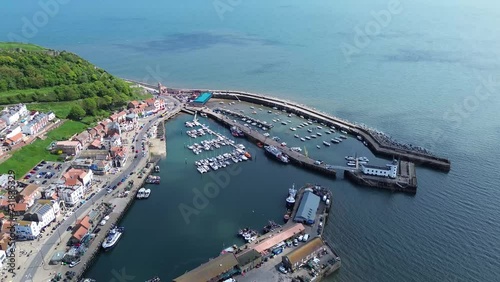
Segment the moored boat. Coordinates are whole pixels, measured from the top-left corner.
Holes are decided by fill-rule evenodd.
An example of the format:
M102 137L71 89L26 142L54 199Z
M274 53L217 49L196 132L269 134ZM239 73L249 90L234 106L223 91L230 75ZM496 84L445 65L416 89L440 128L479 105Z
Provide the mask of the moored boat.
M109 249L116 245L116 244L122 235L124 231L124 228L122 227L113 227L109 232L106 237L106 238L102 244L101 247L105 250Z
M289 159L288 156L287 156L276 147L271 145L267 145L269 146L264 146L264 148L266 152L267 153L283 163L289 163Z

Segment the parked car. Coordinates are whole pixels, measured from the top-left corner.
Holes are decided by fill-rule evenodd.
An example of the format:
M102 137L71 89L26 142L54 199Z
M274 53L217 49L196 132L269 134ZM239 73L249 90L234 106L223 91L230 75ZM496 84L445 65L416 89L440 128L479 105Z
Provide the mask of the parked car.
M71 268L75 266L80 263L80 260L76 260L76 261L71 262L69 266Z
M279 266L279 271L283 273L283 274L287 274L288 272L284 266L282 265Z

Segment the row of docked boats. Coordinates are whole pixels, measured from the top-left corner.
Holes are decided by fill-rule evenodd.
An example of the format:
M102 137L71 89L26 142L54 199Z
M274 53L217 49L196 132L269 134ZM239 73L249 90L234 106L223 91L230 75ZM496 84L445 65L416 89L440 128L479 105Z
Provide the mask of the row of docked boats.
M238 235L242 237L248 243L252 242L256 240L258 236L258 232L249 228L246 228L239 230Z
M148 184L160 184L161 178L160 176L149 175L146 179L145 183L146 182Z
M346 156L345 159L347 161L347 165L351 167L355 167L358 164L367 164L369 161L370 160L366 157L360 157Z
M232 164L244 161L251 159L251 154L239 148L238 148L230 153L226 153L210 158L202 159L195 162L198 172L202 174L208 172L212 170L215 171L221 168L224 168Z
M195 143L192 145L188 145L187 148L197 155L203 152L204 151L213 151L213 150L221 148L223 146L229 146L234 145L235 141L228 138L224 136L217 136L219 137L209 140L202 140L200 143L202 144Z
M149 197L151 193L151 189L141 188L140 188L137 193L136 195L136 199L145 199L149 198Z
M200 129L195 129L186 131L186 134L192 138L198 138L196 137L206 136L204 135L211 133L202 128L198 128Z

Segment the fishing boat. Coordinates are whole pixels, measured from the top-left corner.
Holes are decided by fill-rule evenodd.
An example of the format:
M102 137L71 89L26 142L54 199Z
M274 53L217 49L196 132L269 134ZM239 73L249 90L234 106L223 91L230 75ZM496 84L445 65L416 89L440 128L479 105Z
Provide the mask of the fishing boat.
M296 195L297 191L294 186L294 184L293 183L292 188L289 188L288 192L289 194L287 198L286 199L286 206L289 208L293 207L296 201Z
M269 146L264 146L265 151L267 154L272 156L283 163L289 163L289 159L288 156L287 156L276 147L271 145L267 145Z

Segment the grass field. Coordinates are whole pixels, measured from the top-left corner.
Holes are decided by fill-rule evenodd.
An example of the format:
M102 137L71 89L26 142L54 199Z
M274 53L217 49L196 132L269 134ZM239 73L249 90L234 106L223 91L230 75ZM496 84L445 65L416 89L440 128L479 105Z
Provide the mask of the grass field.
M15 42L0 42L0 49L14 49L19 48L30 51L37 51L46 50L46 48L32 44L19 43Z
M68 101L64 102L58 102L38 103L34 103L26 104L28 110L36 110L42 112L46 112L53 111L55 115L59 118L63 119L67 118L68 115L71 110L71 107L76 103L78 103L78 101Z
M88 126L80 122L72 121L67 121L59 127L47 133L47 138L44 140L37 140L31 144L25 146L19 150L14 152L12 156L6 161L0 164L0 173L6 173L11 169L15 171L17 178L21 178L36 165L42 160L51 161L57 161L59 156L51 154L46 148L54 141L65 140L67 139L76 133L82 132Z

